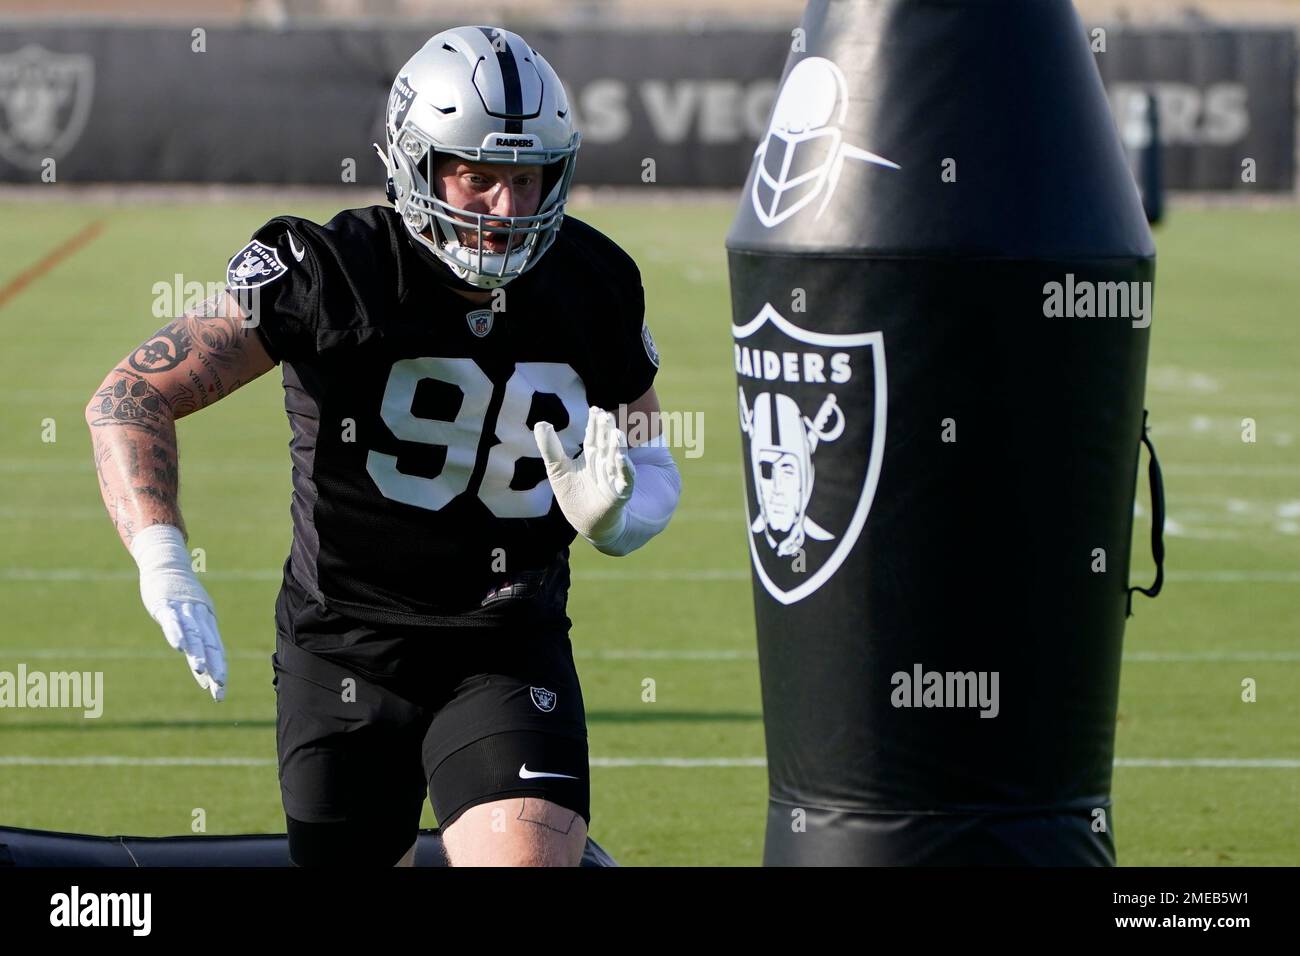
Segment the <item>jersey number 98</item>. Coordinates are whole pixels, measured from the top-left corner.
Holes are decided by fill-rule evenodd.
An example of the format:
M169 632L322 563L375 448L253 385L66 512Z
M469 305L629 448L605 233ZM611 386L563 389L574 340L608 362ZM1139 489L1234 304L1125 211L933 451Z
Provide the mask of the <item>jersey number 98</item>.
M505 386L500 408L492 423L487 418L495 386L472 358L427 357L399 360L391 370L382 401L381 418L398 440L446 447L446 461L439 475L433 478L404 474L397 469L397 457L372 450L368 452L367 471L385 498L436 512L469 488L481 440L486 433L494 438L477 492L479 498L497 518L537 518L548 514L554 494L545 476L530 488L511 488L518 461L527 458L541 460L527 419L536 393L555 394L567 412L569 423L557 433L567 454L576 454L585 433L588 406L584 384L568 364L547 362L519 362ZM455 418L449 421L416 417L411 410L418 384L429 378L459 387L463 397Z

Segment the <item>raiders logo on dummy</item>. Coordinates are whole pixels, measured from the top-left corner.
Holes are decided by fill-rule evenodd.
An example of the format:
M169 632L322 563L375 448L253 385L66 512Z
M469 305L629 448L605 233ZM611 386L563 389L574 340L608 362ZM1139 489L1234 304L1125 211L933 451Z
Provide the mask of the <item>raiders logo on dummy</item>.
M807 47L789 55L766 135L756 154L727 239L745 475L754 600L769 779L765 862L771 865L1113 865L1115 856L1110 796L1118 690L1149 330L1122 322L1106 328L1044 317L1044 283L1073 273L1100 282L1150 280L1154 248L1084 31L1070 0L881 0L859 3L811 0L800 25ZM982 679L997 700L977 713L953 696L915 708L894 692L920 671ZM941 157L960 157L965 186L941 178ZM1088 567L1093 548L1105 548L1110 573ZM1159 483L1153 478L1153 523L1159 526Z
M810 332L785 319L768 303L751 322L733 327L735 368L740 381L738 413L750 464L746 477L750 524L750 551L756 573L771 596L785 605L794 603L816 591L841 565L867 521L882 467L887 393L882 332L847 335ZM820 470L834 489L855 489L852 498L816 496L816 474ZM845 406L855 410L846 416Z

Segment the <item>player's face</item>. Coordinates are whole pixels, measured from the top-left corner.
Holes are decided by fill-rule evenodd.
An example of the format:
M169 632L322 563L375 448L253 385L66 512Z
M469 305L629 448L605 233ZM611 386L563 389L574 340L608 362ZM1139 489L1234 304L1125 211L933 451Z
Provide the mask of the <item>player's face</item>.
M535 215L541 199L542 169L540 165L513 165L477 163L451 157L442 161L434 170L434 186L437 197L457 208L470 212L502 217ZM484 251L503 254L507 247L506 234L488 232L483 239ZM457 228L459 241L469 249L478 248L478 230ZM487 224L506 226L503 219L498 221L489 220ZM515 235L514 243L517 247L525 237Z

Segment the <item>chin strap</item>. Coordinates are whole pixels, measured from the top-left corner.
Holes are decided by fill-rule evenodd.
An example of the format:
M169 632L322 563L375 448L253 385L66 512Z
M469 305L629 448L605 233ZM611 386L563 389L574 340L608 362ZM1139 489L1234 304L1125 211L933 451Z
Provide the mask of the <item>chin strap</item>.
M378 143L372 143L372 146L377 154L387 173L385 184L385 190L388 200L393 203L396 203L397 197L389 158L384 150L380 147Z
M421 262L427 265L435 271L438 281L450 288L461 291L480 293L489 293L493 290L480 287L466 281L456 274L449 265L430 251L415 239L403 224L401 231L409 245L419 258Z

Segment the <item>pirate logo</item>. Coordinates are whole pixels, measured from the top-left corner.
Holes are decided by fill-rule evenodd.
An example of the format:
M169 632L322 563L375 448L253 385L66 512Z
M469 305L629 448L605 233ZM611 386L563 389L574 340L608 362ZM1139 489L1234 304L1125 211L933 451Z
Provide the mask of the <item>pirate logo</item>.
M846 160L852 159L899 170L897 163L843 141L841 130L848 108L847 83L837 64L818 56L801 60L789 73L777 97L766 136L755 151L756 168L752 178L751 201L759 221L767 228L775 227L821 196L815 219L823 214L831 199Z
M229 261L227 283L232 289L251 289L263 286L283 275L288 270L275 249L254 239L242 249Z
M740 390L740 414L742 431L749 437L751 469L760 513L751 526L751 532L764 535L768 545L781 557L793 556L801 550L806 535L821 541L831 541L835 536L816 523L806 512L812 494L814 479L813 456L819 444L833 441L843 434L846 421L833 393L827 396L814 420L802 416L795 400L784 394L765 392L758 395L752 408L747 407L743 386Z
M555 692L541 687L530 687L530 692L531 698L535 706L542 712L550 712L554 710L557 696Z
M81 136L88 118L93 94L93 59L87 55L54 53L30 44L15 52L0 55L0 155L18 167L38 166L46 159L58 159L67 153Z
M789 606L813 593L832 576L849 556L867 520L883 463L887 395L883 333L837 334L813 332L796 326L767 303L752 321L733 328L736 370L739 380L739 420L748 460L746 476L750 551L756 575L772 598Z
M469 329L475 337L482 338L489 334L493 325L493 314L491 310L476 310L467 313L466 318Z

